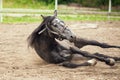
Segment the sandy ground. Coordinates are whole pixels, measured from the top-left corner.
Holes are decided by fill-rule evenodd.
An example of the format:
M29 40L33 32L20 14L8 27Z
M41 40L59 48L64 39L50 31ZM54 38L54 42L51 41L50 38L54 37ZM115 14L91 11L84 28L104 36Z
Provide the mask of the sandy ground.
M40 59L34 51L35 50L29 49L27 47L27 42L26 40L28 36L39 24L40 23L33 23L31 24L25 23L23 24L0 24L0 80L120 80L120 63L116 63L116 65L112 67L110 67L101 62L98 62L96 66L86 67L80 67L73 69L64 68L64 67L53 64L49 64ZM120 23L119 21L117 22L87 22L90 23L96 23L98 24L98 28L94 29L82 29L77 26L75 26L79 29L75 28L71 30L77 35L84 38L97 40L97 41L109 43L109 44L120 45ZM81 49L84 50L88 51L92 53L97 52L113 56L120 56L120 49L103 49L99 47L87 46ZM70 22L72 23L67 22L67 24L71 25L84 23L86 22ZM81 62L83 61L81 60L80 60Z

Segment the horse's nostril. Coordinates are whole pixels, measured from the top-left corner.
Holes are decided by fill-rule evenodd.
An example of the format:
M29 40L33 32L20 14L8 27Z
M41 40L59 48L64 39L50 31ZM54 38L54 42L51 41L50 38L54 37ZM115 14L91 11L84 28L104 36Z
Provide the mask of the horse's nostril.
M73 36L69 36L72 38L73 38Z
M71 42L75 40L76 38L76 36L72 35L71 37L70 35Z
M70 36L71 38L75 38L75 36Z

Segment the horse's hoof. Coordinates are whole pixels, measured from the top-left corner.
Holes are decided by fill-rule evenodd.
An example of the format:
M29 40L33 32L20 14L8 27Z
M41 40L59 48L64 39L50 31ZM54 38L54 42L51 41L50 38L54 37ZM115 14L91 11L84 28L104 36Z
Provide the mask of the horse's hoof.
M92 59L87 61L91 66L95 66L97 64L97 60L96 59Z
M114 66L115 64L115 60L112 58L107 58L107 60L106 64L110 66Z

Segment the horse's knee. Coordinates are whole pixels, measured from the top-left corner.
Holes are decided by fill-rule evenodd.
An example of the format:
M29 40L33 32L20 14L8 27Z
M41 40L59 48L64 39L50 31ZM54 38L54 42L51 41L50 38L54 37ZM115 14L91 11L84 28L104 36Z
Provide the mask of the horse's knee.
M58 57L54 58L54 63L56 64L61 63L67 60L66 58L62 57Z

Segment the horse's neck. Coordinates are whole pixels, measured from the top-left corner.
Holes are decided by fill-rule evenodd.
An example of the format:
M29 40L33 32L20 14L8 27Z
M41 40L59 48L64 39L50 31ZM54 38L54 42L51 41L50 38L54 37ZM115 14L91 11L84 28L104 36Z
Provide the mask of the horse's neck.
M54 37L53 39L49 34L45 32L46 33L41 34L40 39L40 43L41 47L42 45L47 48L51 48L56 46L54 45L57 45L57 43Z

